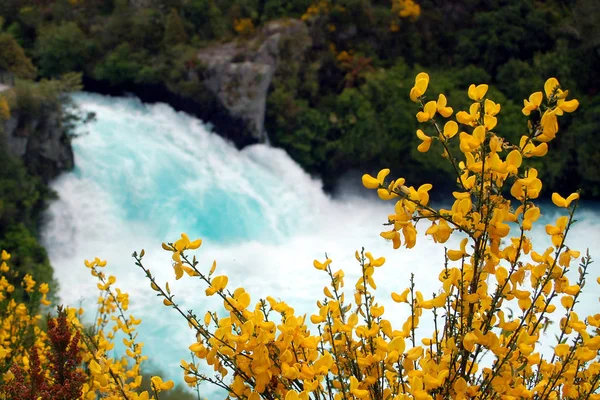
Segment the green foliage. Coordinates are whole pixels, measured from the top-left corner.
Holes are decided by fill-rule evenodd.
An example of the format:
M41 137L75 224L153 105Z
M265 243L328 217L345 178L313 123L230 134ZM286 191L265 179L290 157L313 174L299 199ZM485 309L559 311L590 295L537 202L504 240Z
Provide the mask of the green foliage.
M29 174L22 161L11 156L5 147L4 141L0 139L0 158L2 162L2 168L0 168L0 211L0 247L15 255L11 262L15 269L23 276L29 272L37 281L50 283L53 290L57 287L45 249L36 238L38 219L45 207L45 201L55 194L37 177ZM16 284L17 296L25 296L19 284Z
M184 44L188 41L188 37L181 19L177 11L174 7L170 12L166 19L164 36L163 41L164 46L174 46L178 44Z
M24 79L31 79L35 78L36 70L31 61L26 55L24 51L14 38L9 33L0 33L0 71L7 71L13 73L16 77Z
M81 73L68 73L63 75L60 79L41 80L40 82L35 82L23 80L17 80L16 84L9 95L10 108L18 112L21 120L29 121L43 117L43 113L47 112L60 113L62 103L66 100L65 94L75 91L81 90Z
M228 25L223 13L220 8L216 6L214 1L210 0L193 0L188 2L183 6L182 13L187 21L189 21L201 39L208 40L218 38L222 38L232 26Z
M465 34L460 36L456 52L459 62L466 63L478 63L486 70L494 73L497 68L512 58L524 60L530 59L532 55L539 51L546 51L552 48L553 42L553 17L548 13L534 8L531 2L526 0L499 2L497 8L474 14L474 27L464 32Z
M94 74L97 79L105 80L114 85L129 82L135 81L139 71L143 69L145 56L140 53L133 52L129 43L122 43L106 56L104 60L95 67Z
M582 177L580 187L589 188L585 193L586 196L600 197L600 175L598 172L598 161L600 158L600 141L597 140L598 128L600 125L600 98L596 97L595 99L583 107L583 118L577 120L570 128L573 132L574 141L578 144L577 162L576 166L578 175Z
M91 50L85 35L79 27L73 22L65 22L58 25L51 25L45 28L40 31L40 36L36 43L35 50L35 57L42 76L49 77L56 77L68 72L79 71L83 70Z
M160 13L158 10L147 8L141 8L136 11L131 18L131 29L129 39L129 41L134 48L145 49L152 53L157 53L160 49L160 43L164 34L162 27L162 18Z
M313 2L309 0L285 1L287 0L261 0L259 7L259 13L261 21L265 21L285 17L300 17Z
M410 71L404 64L400 63L393 68L372 74L362 86L344 89L339 96L330 96L312 108L305 101L297 100L293 92L281 85L271 95L268 109L269 115L267 129L274 141L285 148L294 159L315 173L321 173L326 185L330 185L335 181L330 178L339 175L346 171L362 167L375 168L382 163L403 171L405 178L429 176L440 178L446 170L441 163L425 164L416 158L414 152L417 142L415 134L416 126L414 115L406 111L409 107L407 75Z

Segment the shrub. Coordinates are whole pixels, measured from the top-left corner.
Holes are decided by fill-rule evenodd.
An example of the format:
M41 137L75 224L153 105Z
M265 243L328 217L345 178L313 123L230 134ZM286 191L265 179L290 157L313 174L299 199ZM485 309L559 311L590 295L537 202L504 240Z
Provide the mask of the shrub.
M543 92L536 92L524 101L523 114L529 117L528 132L514 144L494 133L501 106L487 97L488 85L471 85L468 90L471 106L455 115L443 94L426 101L429 76L420 72L409 96L420 107L416 119L425 126L417 131L419 153L427 152L435 142L455 173L454 203L451 209L436 209L429 204L430 184L407 186L404 178L386 181L390 171L383 168L376 177L363 175L363 186L376 190L380 198L397 202L381 236L395 247L413 248L417 239L416 223L422 221L430 224L425 234L442 245L454 234L462 238L458 249L447 249L439 275L441 287L431 298L418 291L414 281L402 293L390 293L393 301L409 306L410 315L402 327L393 327L374 295L375 273L386 261L364 250L355 252L362 273L349 294L344 288L344 270L332 270L331 259L313 261L330 282L310 319L313 328L286 303L267 296L252 305L251 295L242 288L228 289L228 276L216 274L216 262L207 270L190 253L203 243L185 236L162 247L171 254L175 277L197 279L206 286L205 295L221 297L225 312L207 311L204 316L182 309L169 289L160 287L143 263L143 253L133 255L166 307L174 308L196 332L197 341L189 347L196 357L207 362L216 372L210 377L200 371L199 363L182 361L186 382L193 386L204 380L225 389L230 397L253 399L426 399L559 398L600 399L600 314L580 317L574 310L586 281L592 258L566 246L566 238L574 219L580 193L551 195L553 203L567 212L545 228L553 246L536 250L528 235L541 213L535 202L543 188L536 169L526 167L527 159L545 155L558 130L558 117L578 108L578 100L566 100L567 93L553 77L546 81ZM564 310L552 351L542 349L542 335L550 324L550 315L558 313L557 302ZM432 317L434 329L417 341L417 328L425 315Z
M173 388L173 381L163 382L159 376L152 376L149 390L141 390L142 381L141 366L146 357L142 355L143 344L136 340L136 327L141 321L128 314L128 295L115 286L116 278L105 274L102 270L107 262L97 259L85 262L91 273L97 279L100 293L96 318L92 326L85 328L79 319L84 310L72 308L58 308L57 318L48 317L47 331L40 328L41 315L31 312L40 302L44 307L51 304L47 297L50 287L45 283L38 284L30 274L21 277L8 266L12 256L2 249L0 256L0 335L3 339L0 345L0 398L17 399L82 399L113 398L137 400L146 400L157 397L159 392ZM23 289L29 296L29 304L14 298L15 285L10 282L20 278ZM116 340L122 340L125 346L125 354L121 357L111 356Z
M85 35L75 22L64 22L59 25L51 25L41 30L39 39L37 40L34 53L42 76L49 77L57 77L65 73L77 71L82 71L89 56L90 52L88 41Z
M11 35L7 33L0 33L0 72L7 71L13 73L18 77L24 79L33 79L36 75L36 70L31 61L25 54L23 49Z

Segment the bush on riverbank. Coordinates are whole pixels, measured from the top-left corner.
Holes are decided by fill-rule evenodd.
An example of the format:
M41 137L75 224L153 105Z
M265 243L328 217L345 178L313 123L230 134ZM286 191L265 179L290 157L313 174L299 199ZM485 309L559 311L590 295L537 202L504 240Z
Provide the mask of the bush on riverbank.
M162 247L172 255L175 278L195 279L206 287L205 294L222 298L224 311L185 311L167 286L162 288L143 264L144 251L133 256L164 304L183 316L198 340L188 348L215 370L213 375L204 374L201 362L181 362L190 386L207 381L227 391L230 397L253 399L435 399L552 398L600 399L600 314L580 316L574 311L589 274L591 257L567 246L566 238L573 223L580 193L552 194L552 202L566 212L545 229L553 245L546 249L538 248L528 235L541 213L535 203L543 187L537 171L527 161L544 157L560 129L558 119L580 107L554 77L547 80L543 89L528 96L521 111L528 119L526 133L512 141L498 133L501 105L493 100L487 84L468 86L469 105L464 112L453 109L442 94L428 92L429 74L418 73L409 98L418 105L418 153L425 153L435 148L451 166L454 203L449 210L432 208L429 203L432 185L410 186L404 177L388 181L389 169L382 169L375 178L367 174L362 177L363 186L377 191L379 198L396 202L380 235L395 247L413 248L417 240L417 222L428 224L426 234L442 247L453 234L462 238L459 248L446 249L439 273L440 289L431 296L420 292L414 279L403 292L389 294L394 302L405 304L411 312L403 325L394 327L385 316L385 307L375 299L375 271L384 270L385 259L362 249L355 254L362 273L350 290L344 290L344 271L332 269L332 259L314 260L314 268L321 270L330 282L324 289L325 297L317 301L318 310L310 318L312 326L285 301L267 297L252 305L251 295L242 288L228 288L228 276L216 274L216 263L209 269L190 254L202 245L201 239L191 241L187 235ZM543 338L555 314L562 315L555 339ZM434 332L423 332L421 320L431 318Z

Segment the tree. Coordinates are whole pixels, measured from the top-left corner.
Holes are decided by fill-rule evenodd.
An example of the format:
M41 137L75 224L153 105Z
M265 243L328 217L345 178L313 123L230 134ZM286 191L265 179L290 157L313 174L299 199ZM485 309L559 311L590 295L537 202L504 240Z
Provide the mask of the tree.
M36 69L29 58L25 55L24 51L21 47L11 35L3 32L0 36L0 71L8 71L23 79L33 79L36 75Z
M59 25L52 25L40 31L40 36L36 44L34 53L39 67L41 75L48 77L56 77L64 73L83 70L89 55L88 42L86 36L74 22L66 22Z
M186 33L181 19L176 9L172 8L166 20L165 28L165 32L163 40L163 44L168 47L188 42L188 37Z

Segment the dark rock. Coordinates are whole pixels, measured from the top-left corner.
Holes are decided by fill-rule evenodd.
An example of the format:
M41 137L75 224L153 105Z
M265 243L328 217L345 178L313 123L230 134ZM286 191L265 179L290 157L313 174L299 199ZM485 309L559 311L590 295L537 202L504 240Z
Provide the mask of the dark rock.
M217 103L224 108L234 120L243 122L243 129L240 133L242 137L234 138L234 142L264 142L266 138L264 127L267 94L281 58L281 43L286 42L287 58L298 58L312 45L307 26L301 20L287 19L269 22L252 38L210 46L198 52L198 58L203 66L202 78L205 86L216 98Z
M53 107L44 107L36 117L23 117L18 110L12 110L10 119L4 122L3 127L0 131L0 140L4 140L10 153L17 157L22 158L25 164L31 172L39 176L46 183L57 176L63 171L69 170L74 167L74 158L70 141L63 128L61 121L61 110Z

